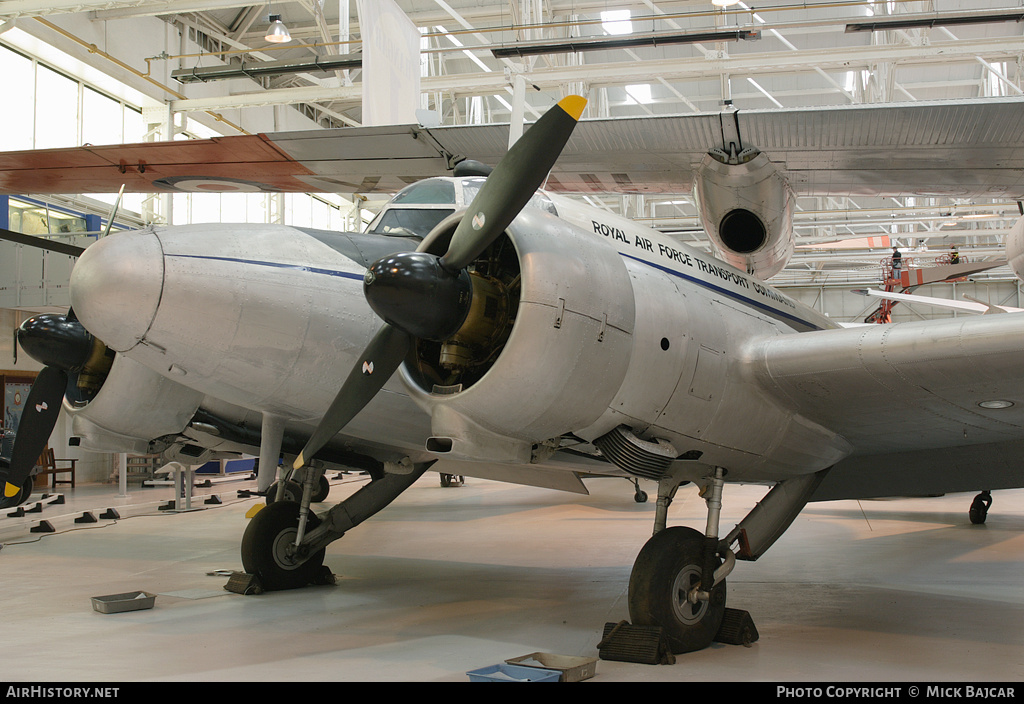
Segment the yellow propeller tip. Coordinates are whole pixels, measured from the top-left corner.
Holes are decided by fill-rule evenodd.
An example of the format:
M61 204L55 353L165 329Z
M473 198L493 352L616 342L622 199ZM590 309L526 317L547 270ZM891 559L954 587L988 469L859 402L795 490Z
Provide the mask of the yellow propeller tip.
M577 95L570 95L559 101L558 106L561 108L574 119L578 121L587 103L587 99Z
M21 489L21 488L12 484L8 482L5 484L4 491L5 497L10 498L15 496Z

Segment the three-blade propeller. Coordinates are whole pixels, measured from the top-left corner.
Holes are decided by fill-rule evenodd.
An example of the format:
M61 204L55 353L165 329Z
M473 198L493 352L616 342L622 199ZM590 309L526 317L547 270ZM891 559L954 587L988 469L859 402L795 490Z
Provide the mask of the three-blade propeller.
M364 292L371 307L385 322L352 370L320 423L294 463L296 469L301 468L369 402L399 367L417 338L443 340L458 332L468 313L472 295L472 287L466 268L503 233L542 184L568 140L586 104L581 96L568 96L547 112L518 140L495 167L456 228L446 252L440 257L423 252L411 252L384 257L369 268L364 281Z

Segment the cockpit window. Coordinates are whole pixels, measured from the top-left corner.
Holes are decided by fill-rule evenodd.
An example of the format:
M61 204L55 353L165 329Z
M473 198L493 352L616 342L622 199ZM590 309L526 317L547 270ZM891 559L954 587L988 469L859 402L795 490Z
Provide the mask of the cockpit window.
M443 219L454 212L456 207L464 207L472 202L486 181L484 177L467 177L462 179L432 178L412 184L400 191L369 225L367 232L377 234L405 237L424 237ZM526 207L541 209L557 216L557 211L553 203L545 194L538 192L530 200Z
M400 236L412 236L423 238L443 219L454 212L454 208L401 208L387 207L380 215L371 226L369 232L377 234Z
M391 202L395 204L455 204L455 190L453 182L437 179L429 179L414 184L405 188L396 195Z
M541 192L537 192L531 198L525 207L540 209L557 216L557 211L554 205L548 196ZM467 178L463 180L463 196L467 204L473 200L486 181L484 178Z

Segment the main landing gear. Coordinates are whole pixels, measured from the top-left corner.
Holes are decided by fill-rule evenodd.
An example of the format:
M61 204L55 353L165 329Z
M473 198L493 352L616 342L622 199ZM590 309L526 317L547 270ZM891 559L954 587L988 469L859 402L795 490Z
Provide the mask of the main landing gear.
M325 579L323 564L326 546L341 537L350 529L376 514L416 481L431 464L386 463L384 472L377 475L367 484L325 513L318 515L309 509L315 489L323 475L323 467L306 467L300 502L277 500L260 511L250 520L242 539L241 554L244 571L258 578L261 588L268 591L299 588Z
M654 534L642 548L634 564L630 579L628 601L630 619L634 625L660 626L670 649L677 654L703 649L716 639L726 641L720 634L728 615L726 605L726 577L734 569L736 559L755 560L768 549L793 521L828 470L779 482L766 496L723 540L718 537L725 469L719 468L699 483L708 508L707 526L704 533L685 527L666 527L667 510L678 488L685 480L670 472L660 479Z

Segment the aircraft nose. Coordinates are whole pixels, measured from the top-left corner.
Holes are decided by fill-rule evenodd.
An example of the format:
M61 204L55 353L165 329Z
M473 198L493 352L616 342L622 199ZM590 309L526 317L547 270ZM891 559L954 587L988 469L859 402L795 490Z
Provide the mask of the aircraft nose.
M160 299L163 283L163 258L161 244L153 232L126 232L109 236L88 247L81 255L72 272L70 283L70 297L74 313L88 331L101 340L111 349L121 352L131 349L145 336L155 316Z

